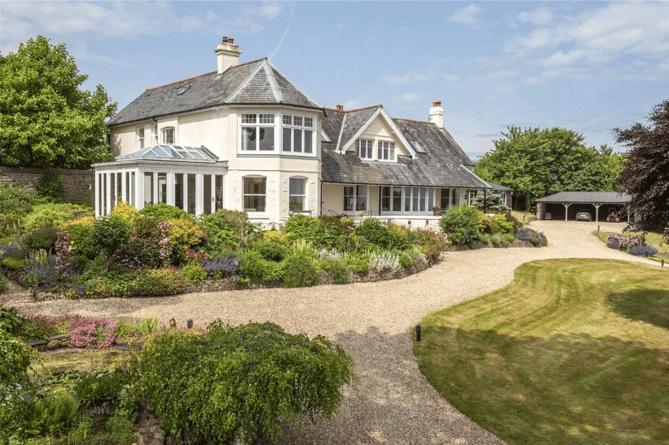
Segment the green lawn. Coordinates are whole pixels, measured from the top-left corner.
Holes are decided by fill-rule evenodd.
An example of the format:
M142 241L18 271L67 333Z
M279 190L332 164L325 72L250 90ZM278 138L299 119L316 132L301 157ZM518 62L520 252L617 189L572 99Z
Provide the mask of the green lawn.
M413 345L421 370L436 389L458 409L484 427L512 444L669 444L669 270L621 261L582 259L533 261L516 269L514 282L503 289L429 315L422 320L422 342Z

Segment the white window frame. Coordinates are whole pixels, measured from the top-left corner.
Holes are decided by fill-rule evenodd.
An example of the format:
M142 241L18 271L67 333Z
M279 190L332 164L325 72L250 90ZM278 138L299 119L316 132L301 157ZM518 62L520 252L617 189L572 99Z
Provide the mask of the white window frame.
M289 211L296 212L304 212L308 211L307 201L308 185L308 179L305 177L296 176L289 178ZM293 181L301 181L303 186L303 194L293 193L292 185ZM301 208L292 208L293 200L295 198L302 198L302 204Z
M277 117L276 113L248 112L250 113L241 113L239 119L239 148L238 152L242 154L264 154L277 152ZM260 142L261 130L266 128L272 128L273 134L272 136L271 149L260 149ZM255 128L255 149L244 148L245 140L245 128Z
M377 142L378 152L378 160L383 161L395 161L395 155L396 151L394 142L378 140Z
M145 145L144 143L145 141L145 128L140 126L137 130L137 149L143 149Z
M316 149L315 137L316 131L314 118L301 115L291 114L283 114L281 121L281 148L283 155L287 153L304 156L316 156ZM289 130L290 138L290 142L286 145L286 130ZM298 133L300 137L299 147L295 140Z
M242 204L244 207L244 211L251 213L265 213L267 208L267 177L263 176L258 176L253 175L242 177ZM264 193L247 193L246 188L246 179L255 180L261 179L264 180ZM256 208L253 210L249 210L252 208L246 206L246 197L263 197L263 207L261 211Z
M169 126L171 127L163 127L161 130L161 138L162 144L167 145L176 145L176 132L175 127ZM172 141L170 141L168 136L171 131L171 137Z
M355 151L359 158L363 160L372 160L373 156L374 140L366 139L357 139L355 143Z
M369 205L369 186L365 185L352 185L350 186L345 186L343 192L344 197L343 208L344 212L353 212L368 211ZM347 209L346 200L348 198L352 198L353 209ZM364 202L364 207L359 205L360 202ZM347 194L347 191L352 193ZM363 190L364 192L364 197L363 194Z

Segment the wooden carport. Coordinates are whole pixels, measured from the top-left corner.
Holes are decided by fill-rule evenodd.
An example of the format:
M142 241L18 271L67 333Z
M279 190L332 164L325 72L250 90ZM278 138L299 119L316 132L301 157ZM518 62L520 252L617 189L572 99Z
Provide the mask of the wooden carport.
M600 208L604 209L606 214L603 219L606 219L611 208L621 208L630 202L632 196L615 192L564 191L537 200L537 218L546 220L549 213L552 217L554 213L546 211L552 207L556 209L555 205L560 205L564 206L564 221L569 220L570 213L574 213L574 219L579 206L592 206L595 210L595 221L599 223L600 217ZM630 221L629 212L627 216L628 224ZM570 206L574 206L571 212L570 211Z

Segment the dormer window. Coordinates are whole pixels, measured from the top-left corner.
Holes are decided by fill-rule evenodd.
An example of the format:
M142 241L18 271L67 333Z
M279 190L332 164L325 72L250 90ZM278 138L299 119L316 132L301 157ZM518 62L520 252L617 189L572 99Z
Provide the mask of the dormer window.
M378 141L378 160L393 161L395 160L395 144L392 142L382 141Z
M162 143L166 145L175 145L175 131L174 127L167 127L162 129Z
M373 159L373 140L358 139L356 142L356 146L355 151L358 156L362 159L369 160Z

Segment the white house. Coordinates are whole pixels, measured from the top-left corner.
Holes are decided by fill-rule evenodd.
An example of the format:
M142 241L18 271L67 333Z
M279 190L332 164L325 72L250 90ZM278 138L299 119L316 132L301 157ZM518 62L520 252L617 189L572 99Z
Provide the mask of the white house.
M120 199L140 209L149 204L164 202L195 214L210 213L222 208L246 211L254 222L279 222L298 212L316 216L333 214L364 215L397 220L432 219L434 205L444 209L465 201L468 190L490 189L489 185L472 173L473 163L443 127L443 109L437 101L430 110L428 123L391 118L381 105L349 111L325 108L299 89L266 58L239 64L239 48L232 39L225 38L216 48L218 71L147 90L110 120L110 143L115 162L96 164L96 217L105 216Z

